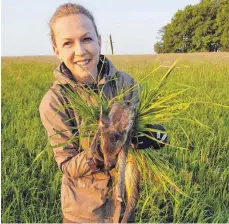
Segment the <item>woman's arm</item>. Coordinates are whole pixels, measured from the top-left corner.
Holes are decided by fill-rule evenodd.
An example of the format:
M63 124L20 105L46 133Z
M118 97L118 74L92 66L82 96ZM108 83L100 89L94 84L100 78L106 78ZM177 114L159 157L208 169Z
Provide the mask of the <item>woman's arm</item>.
M78 141L71 141L74 137L74 133L73 128L73 124L72 117L66 108L64 108L64 99L58 90L52 90L50 89L47 93L42 100L39 108L41 120L47 132L50 143L53 148L54 154L55 159L61 171L65 174L73 178L76 178L86 174L91 171L88 165L86 157L85 152L79 153L79 146Z

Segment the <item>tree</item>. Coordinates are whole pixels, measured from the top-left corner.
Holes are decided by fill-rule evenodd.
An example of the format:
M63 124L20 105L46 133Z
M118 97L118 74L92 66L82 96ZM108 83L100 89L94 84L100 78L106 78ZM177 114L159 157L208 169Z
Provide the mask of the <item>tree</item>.
M178 10L174 15L170 23L163 27L159 32L161 34L161 38L159 40L154 46L155 52L160 53L167 53L180 51L183 52L206 51L219 51L220 47L224 51L229 51L229 0L201 0L200 4L186 6L184 10Z
M221 0L220 2L219 0L219 5L217 13L216 22L216 26L217 28L216 33L216 37L217 43L221 46L221 50L224 51L229 51L229 0Z

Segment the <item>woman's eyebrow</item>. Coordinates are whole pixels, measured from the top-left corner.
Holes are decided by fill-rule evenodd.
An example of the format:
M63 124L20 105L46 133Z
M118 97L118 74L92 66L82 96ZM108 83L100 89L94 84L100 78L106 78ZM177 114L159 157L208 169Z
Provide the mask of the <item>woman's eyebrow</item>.
M80 37L82 37L86 36L88 34L92 34L89 32L87 32Z
M64 37L60 39L65 40L71 40L73 38L67 38L69 37L64 38Z
M87 32L80 36L80 38L81 38L89 34L90 35L92 34L89 32ZM62 40L72 40L74 38L64 37L63 36Z

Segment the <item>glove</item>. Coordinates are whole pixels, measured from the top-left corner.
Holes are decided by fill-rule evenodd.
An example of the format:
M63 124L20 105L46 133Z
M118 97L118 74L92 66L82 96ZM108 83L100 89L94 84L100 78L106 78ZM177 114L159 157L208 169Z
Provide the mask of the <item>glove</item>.
M164 143L162 143L160 143L155 140L149 138L145 136L136 137L132 138L132 143L135 149L139 150L144 149L151 147L154 149L159 149L165 146L165 144L162 144L168 142L168 134L166 133L161 133L160 131L164 132L167 130L161 125L149 124L145 126L148 128L150 128L158 130L157 132L149 132L151 131L143 132L146 134L153 137Z
M91 173L95 173L99 171L101 170L99 169L101 168L97 167L97 165L94 160L93 158L89 158L87 162L91 170Z

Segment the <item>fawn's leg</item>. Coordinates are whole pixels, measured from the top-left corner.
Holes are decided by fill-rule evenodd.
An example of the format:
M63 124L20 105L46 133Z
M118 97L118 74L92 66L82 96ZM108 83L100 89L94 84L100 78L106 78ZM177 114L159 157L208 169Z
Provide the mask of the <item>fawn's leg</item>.
M118 160L118 178L116 187L116 191L117 201L118 199L121 203L124 199L125 189L125 175L126 159L126 152L123 148L119 153Z
M127 203L125 211L123 218L121 222L123 223L127 223L131 216L133 216L135 217L133 213L135 212L136 206L138 200L139 194L139 189L140 173L137 167L137 165L133 157L129 153L126 165L125 176L125 182L127 198ZM136 221L134 220L130 220L134 222Z

